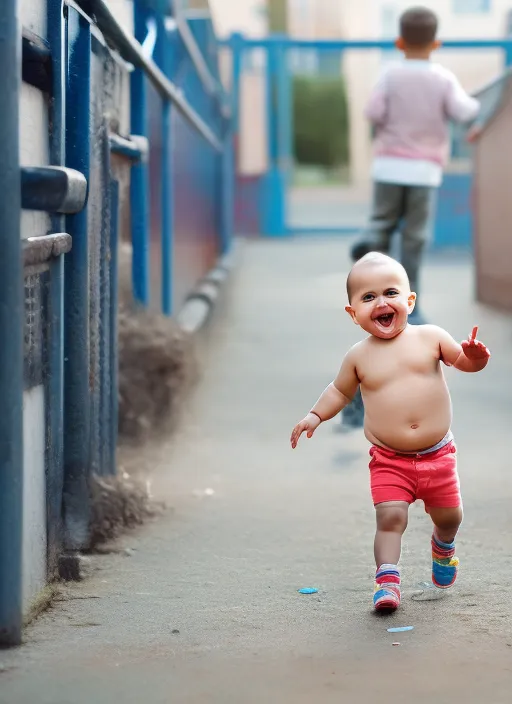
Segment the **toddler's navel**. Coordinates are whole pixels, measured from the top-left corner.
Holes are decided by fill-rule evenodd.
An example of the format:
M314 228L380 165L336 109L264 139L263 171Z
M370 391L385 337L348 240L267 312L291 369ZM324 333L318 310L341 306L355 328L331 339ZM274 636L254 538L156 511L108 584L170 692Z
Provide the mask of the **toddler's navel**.
M417 424L413 424L411 427L411 429L415 430L419 428L419 425Z

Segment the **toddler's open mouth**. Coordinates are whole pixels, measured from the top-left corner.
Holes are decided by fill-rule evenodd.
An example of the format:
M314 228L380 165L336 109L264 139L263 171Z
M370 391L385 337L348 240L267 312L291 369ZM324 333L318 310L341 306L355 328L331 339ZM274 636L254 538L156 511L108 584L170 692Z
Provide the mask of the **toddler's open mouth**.
M378 325L380 325L385 328L389 328L391 325L393 321L394 317L394 313L389 313L378 316L375 320L380 324Z

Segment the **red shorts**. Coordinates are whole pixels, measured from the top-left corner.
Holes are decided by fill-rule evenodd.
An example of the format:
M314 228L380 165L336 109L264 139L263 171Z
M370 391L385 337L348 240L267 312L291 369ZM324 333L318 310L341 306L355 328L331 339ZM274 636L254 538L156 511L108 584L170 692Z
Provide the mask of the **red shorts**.
M402 454L377 446L371 446L370 474L372 497L375 505L385 502L404 501L410 504L419 499L424 501L426 508L454 508L462 505L459 480L457 471L456 446L452 441L439 450L425 454Z

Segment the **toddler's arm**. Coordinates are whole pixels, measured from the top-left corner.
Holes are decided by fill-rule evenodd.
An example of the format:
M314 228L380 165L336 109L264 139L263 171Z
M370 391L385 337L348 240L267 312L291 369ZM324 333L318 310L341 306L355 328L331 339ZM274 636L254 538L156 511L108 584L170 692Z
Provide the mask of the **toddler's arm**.
M484 344L476 339L478 327L474 327L468 339L459 344L445 331L437 327L439 337L440 353L442 361L448 366L452 366L461 371L471 373L478 372L485 368L490 357L490 352Z
M292 448L296 447L302 433L306 432L308 439L312 437L315 431L321 423L331 419L350 403L356 393L359 383L356 371L355 357L356 353L354 347L346 355L336 378L324 391L307 416L299 423L295 427L292 432L291 439Z
M445 102L445 108L448 117L456 122L465 123L470 122L476 118L480 110L480 105L479 101L467 94L454 74L450 74L448 89Z

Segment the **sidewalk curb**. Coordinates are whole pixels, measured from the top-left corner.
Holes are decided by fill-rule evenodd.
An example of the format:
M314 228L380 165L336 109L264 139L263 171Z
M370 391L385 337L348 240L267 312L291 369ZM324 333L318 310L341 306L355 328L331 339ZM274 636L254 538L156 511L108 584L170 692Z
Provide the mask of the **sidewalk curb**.
M198 282L196 286L187 297L181 309L176 317L179 326L186 332L193 335L200 331L207 323L216 304L222 287L234 267L234 260L233 251L218 260L215 266Z

